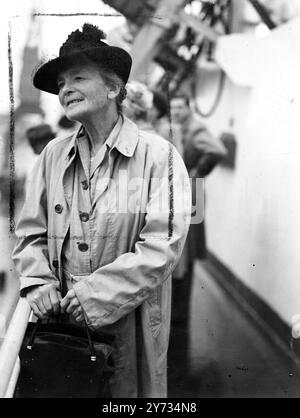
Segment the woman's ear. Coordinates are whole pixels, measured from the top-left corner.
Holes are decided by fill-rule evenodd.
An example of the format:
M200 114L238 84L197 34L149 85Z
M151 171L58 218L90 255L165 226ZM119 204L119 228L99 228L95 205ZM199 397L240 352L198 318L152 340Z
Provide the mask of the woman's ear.
M119 96L120 91L120 87L116 85L114 86L109 87L107 96L109 99L113 99L117 98L118 94Z

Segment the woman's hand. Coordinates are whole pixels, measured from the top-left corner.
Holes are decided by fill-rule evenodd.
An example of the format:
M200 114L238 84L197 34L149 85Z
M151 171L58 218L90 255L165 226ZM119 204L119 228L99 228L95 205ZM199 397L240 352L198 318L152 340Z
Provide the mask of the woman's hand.
M60 314L60 308L61 294L57 289L54 284L46 284L35 287L27 292L26 298L34 314L40 319L44 319L52 314Z
M75 320L79 322L84 320L84 317L83 310L77 297L75 292L72 288L61 301L60 305L62 312L62 313L67 312L68 314L72 314L74 316Z

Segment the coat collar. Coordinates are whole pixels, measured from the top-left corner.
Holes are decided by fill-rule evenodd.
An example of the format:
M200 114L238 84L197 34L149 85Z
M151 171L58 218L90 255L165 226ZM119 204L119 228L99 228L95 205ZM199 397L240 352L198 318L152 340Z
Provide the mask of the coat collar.
M138 141L138 129L137 125L123 115L121 113L123 120L123 124L119 135L115 143L112 148L112 149L116 148L120 153L127 157L132 157L135 151ZM81 136L84 129L82 124L76 132L75 132L67 149L66 158L68 160L70 160L72 156L76 154L77 150L77 143L76 138Z
M127 118L122 115L123 119L123 125L117 140L113 147L114 148L118 149L118 151L127 157L132 157L135 151L138 141L138 135L139 133L137 125Z

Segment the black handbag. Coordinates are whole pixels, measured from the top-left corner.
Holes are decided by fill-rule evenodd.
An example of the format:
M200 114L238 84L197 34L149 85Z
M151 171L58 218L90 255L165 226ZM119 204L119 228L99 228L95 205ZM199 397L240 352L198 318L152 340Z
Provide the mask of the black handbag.
M39 320L35 323L29 322L20 352L21 369L15 392L14 398L106 398L110 397L108 380L113 371L110 361L110 356L113 350L111 346L112 340L111 336L89 331L86 322L84 327L68 323L43 323Z

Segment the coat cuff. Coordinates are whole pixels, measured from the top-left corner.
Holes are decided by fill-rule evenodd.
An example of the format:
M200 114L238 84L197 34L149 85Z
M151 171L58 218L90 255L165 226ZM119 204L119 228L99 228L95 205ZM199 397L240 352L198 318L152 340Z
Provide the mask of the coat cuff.
M21 276L20 279L20 292L22 292L28 288L32 286L36 286L48 284L53 282L53 280L47 280L39 278L27 277ZM59 284L57 282L57 288L59 288Z
M112 312L104 309L101 312L99 309L99 304L96 309L97 304L95 304L95 295L89 288L89 284L87 281L87 276L84 276L85 280L82 280L74 284L73 288L83 310L86 316L87 325L92 329L96 329L107 324L105 320Z

